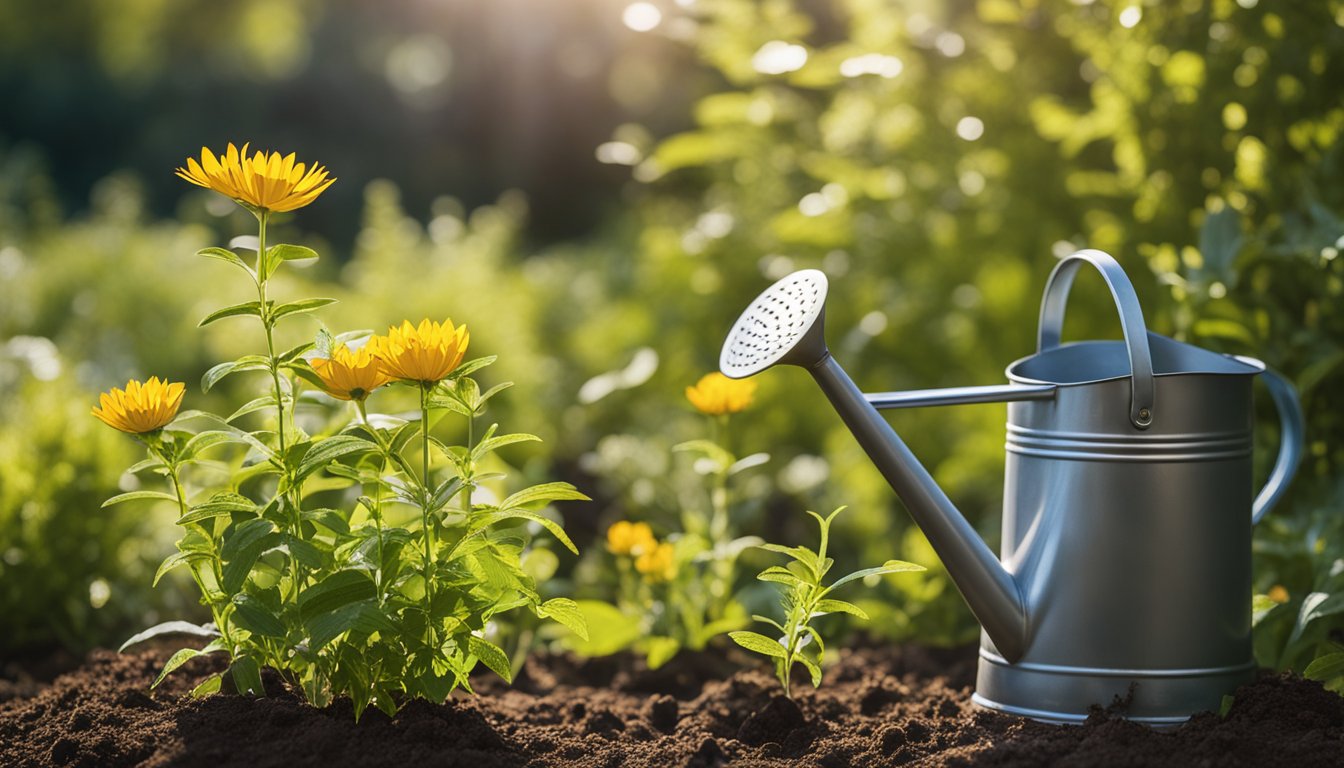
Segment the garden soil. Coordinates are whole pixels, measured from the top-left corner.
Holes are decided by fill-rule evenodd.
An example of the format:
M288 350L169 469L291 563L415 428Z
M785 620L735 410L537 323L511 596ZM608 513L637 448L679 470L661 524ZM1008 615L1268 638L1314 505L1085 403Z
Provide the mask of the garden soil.
M625 766L1005 766L1344 766L1344 700L1313 682L1270 673L1238 691L1225 717L1202 713L1177 730L1159 733L1099 710L1081 727L1051 726L978 710L969 701L974 672L974 650L938 651L904 647L842 651L820 690L799 686L792 701L779 695L778 683L764 667L737 667L719 655L685 655L653 672L628 656L583 661L564 656L535 657L512 688L484 675L477 682L478 697L456 696L443 706L412 701L394 719L372 709L356 724L348 700L320 710L310 707L269 677L270 697L255 700L222 693L195 701L186 694L199 678L219 669L217 660L195 659L152 693L147 688L168 654L166 649L123 655L97 650L78 668L47 684L0 688L0 765L7 766L355 766L570 766L590 768Z

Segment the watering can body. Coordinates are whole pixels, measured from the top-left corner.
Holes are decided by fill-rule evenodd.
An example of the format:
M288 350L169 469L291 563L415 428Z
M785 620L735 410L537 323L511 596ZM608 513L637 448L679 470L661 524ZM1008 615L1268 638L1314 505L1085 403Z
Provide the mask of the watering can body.
M1135 293L1117 262L1100 251L1082 251L1061 261L1048 281L1041 313L1037 353L1008 366L1009 385L870 395L862 394L825 349L818 302L824 301L825 276L789 288L741 318L720 358L726 375L748 375L780 362L807 368L926 534L983 628L975 702L983 707L1058 723L1082 722L1094 707L1115 705L1122 716L1158 727L1178 724L1197 712L1218 709L1222 698L1255 675L1251 643L1251 527L1284 493L1301 456L1302 414L1291 386L1253 359L1219 354L1147 332ZM1008 401L1007 437L1001 555L996 558L877 411L882 408ZM1121 318L1125 340L1060 344L1064 310L1075 274L1084 266L1096 267L1106 281ZM1258 494L1252 488L1253 381L1263 377L1281 414L1281 450L1269 481ZM772 325L787 343L774 344Z

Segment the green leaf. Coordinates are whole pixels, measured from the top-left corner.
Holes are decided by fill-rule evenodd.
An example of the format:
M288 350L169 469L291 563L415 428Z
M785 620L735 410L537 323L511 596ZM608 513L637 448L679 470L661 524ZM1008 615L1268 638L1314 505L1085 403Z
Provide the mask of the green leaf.
M219 320L230 317L249 316L262 317L262 311L261 304L255 300L222 308L209 314L198 323L198 327L203 327Z
M567 482L552 482L537 485L524 489L507 497L499 506L501 510L508 510L520 507L525 507L553 501L570 500L588 501L592 500Z
M542 603L536 610L538 616L551 619L571 630L576 635L586 641L590 639L588 627L584 614L578 603L571 599L565 598L553 598Z
M184 621L176 620L159 624L135 634L121 645L117 652L123 652L128 648L151 639L172 635L187 635L197 637L214 639L220 637L219 631L212 625L198 625Z
M473 448L471 456L474 461L478 461L489 453L511 444L534 441L539 442L540 438L534 435L523 433L515 433L492 437L482 440Z
M672 659L679 651L681 646L677 639L670 637L651 637L644 640L646 664L650 670L658 669Z
M199 256L221 260L242 268L250 274L254 274L252 268L243 261L238 255L231 251L220 247L209 247L197 251L195 255Z
M311 248L290 244L278 244L268 249L268 256L277 261L294 261L319 259L319 254Z
M162 670L150 686L151 690L156 688L170 673L179 668L192 659L206 655L220 649L208 650L200 650L192 648L183 648L174 653L165 664Z
M498 511L478 516L474 519L468 534L479 532L505 520L517 518L536 522L548 531L574 554L579 554L578 549L558 523L540 514L520 509L503 509Z
M1344 652L1334 652L1317 657L1309 664L1303 672L1304 678L1325 682L1344 676Z
M283 639L286 635L286 629L283 623L264 606L261 601L246 594L240 594L233 597L235 609L232 619L233 624L256 635Z
M341 456L363 451L372 451L377 449L377 445L365 439L351 435L337 435L323 439L312 445L305 454L295 474L296 483L307 477Z
M576 634L566 638L565 644L580 655L592 657L609 655L629 647L641 637L642 633L638 620L627 615L615 606L605 602L593 600L579 600L575 603L588 630L589 638L585 640Z
M329 613L341 607L377 597L376 586L365 571L349 569L335 572L302 592L299 597L300 611L305 622L322 614Z
M1295 643L1303 634L1308 626L1316 619L1337 613L1344 612L1344 591L1333 595L1325 592L1317 591L1309 594L1304 600L1300 608L1297 621L1289 640L1289 644Z
M182 458L187 459L193 458L201 452L214 446L225 443L246 443L234 433L222 430L208 430L195 434L185 445L182 452Z
M786 555L792 558L801 565L809 570L815 579L819 579L821 575L817 558L817 554L802 546L792 547L767 543L759 545L759 549Z
M258 543L266 536L275 530L275 525L270 520L258 518L241 521L234 526L231 531L226 532L221 551L221 557L226 561L233 559Z
M809 672L812 684L815 688L819 688L822 680L822 671L819 665L813 659L802 653L798 653L794 655L794 660L804 665Z
M267 409L272 409L276 408L276 401L274 395L270 394L255 398L239 408L226 418L225 421L232 422L241 417L248 414Z
M263 696L265 692L260 673L260 668L257 661L250 656L239 656L234 659L229 668L228 672L236 692L241 695Z
M507 682L512 683L512 669L508 658L504 651L497 646L481 638L471 635L468 639L468 648L470 653L475 656L484 664Z
M842 585L868 576L904 572L913 572L926 570L923 566L906 562L894 560L889 560L883 565L878 567L865 569L849 574L837 580L827 588L828 592Z
M1228 694L1221 697L1219 712L1218 713L1219 718L1225 718L1230 711L1233 705L1235 700L1233 695Z
M376 599L370 598L337 607L330 611L314 615L306 619L304 624L309 633L310 648L317 649L323 647L345 632L354 631L370 634L375 632L394 633L398 631L396 625L381 613Z
M309 298L286 303L275 307L271 313L271 319L276 320L291 315L311 312L323 307L336 303L337 299L329 298Z
M257 513L258 509L256 503L249 499L238 494L230 492L215 493L208 502L190 507L189 511L175 522L179 525L185 525L202 521L210 518L238 513Z
M794 586L805 584L805 582L797 575L785 568L778 566L772 566L758 574L757 579L762 581L778 583Z
M179 566L197 559L207 559L199 554L191 552L175 552L167 557L161 564L156 572L151 586L156 587L162 577L175 568Z
M452 372L453 378L460 378L471 374L480 369L492 364L497 361L497 356L491 355L475 359L465 362Z
M200 698L217 692L221 689L222 675L218 673L209 676L198 685L189 693L192 698Z
M218 364L209 369L202 378L202 388L204 392L209 392L212 387L225 377L234 373L257 370L270 370L270 360L257 355L248 355L238 359Z
M108 499L101 506L103 508L131 501L142 500L153 500L168 501L176 503L178 500L176 496L164 492L154 491L134 491L123 493Z
M735 463L736 458L721 446L710 440L701 439L688 441L675 445L672 450L676 452L686 452L698 454L712 461L716 466L716 472L725 472Z
M741 631L730 632L729 636L740 646L754 652L781 659L786 659L787 655L785 648L778 642L761 634L745 630Z
M815 607L814 615L821 615L835 613L845 613L859 618L865 620L869 619L869 615L856 605L842 600L832 599L824 599L819 601Z

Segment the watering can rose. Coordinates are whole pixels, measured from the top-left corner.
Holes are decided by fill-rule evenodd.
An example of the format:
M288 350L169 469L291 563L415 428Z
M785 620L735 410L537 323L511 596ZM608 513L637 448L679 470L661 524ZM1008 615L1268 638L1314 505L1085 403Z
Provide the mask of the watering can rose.
M223 194L255 212L287 212L306 206L312 202L335 181L322 165L297 162L294 152L284 157L278 152L257 151L251 158L246 157L250 145L245 143L241 151L230 142L226 153L217 157L207 148L202 146L200 163L193 158L187 158L187 168L176 168L176 175L191 183Z
M93 408L92 413L106 424L129 434L143 434L156 431L171 422L178 412L184 395L185 387L184 383L170 383L152 376L148 382L129 380L124 390L115 387L99 396L100 406Z
M695 386L687 387L685 394L694 407L702 413L715 416L741 412L752 404L757 385L756 381L731 379L721 373L713 372L702 377Z

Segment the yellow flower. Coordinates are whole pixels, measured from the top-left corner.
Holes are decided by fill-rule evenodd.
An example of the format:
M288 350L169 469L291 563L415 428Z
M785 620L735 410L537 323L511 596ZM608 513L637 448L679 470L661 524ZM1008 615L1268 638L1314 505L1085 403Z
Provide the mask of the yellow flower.
M230 142L226 153L216 158L208 148L202 146L200 163L193 158L187 158L186 169L175 168L176 175L195 185L214 190L253 210L277 212L291 211L308 205L337 179L328 177L328 171L318 163L306 168L305 163L295 163L295 153L283 156L278 152L256 152L251 158L247 157L249 145L244 143L241 152Z
M635 569L652 582L669 581L675 577L677 569L673 544L664 542L650 549L639 556L635 562Z
M722 415L740 412L751 405L758 384L751 379L737 380L731 379L718 372L706 374L694 387L688 387L685 392L688 400L701 412L708 415Z
M1290 597L1288 590L1284 586L1275 584L1268 593L1268 597L1276 603L1285 603L1289 601Z
M383 370L389 377L405 381L433 384L443 380L461 363L469 343L469 333L465 325L456 327L447 319L441 324L424 319L417 328L405 320L400 327L391 327L387 335L371 339L368 345L383 364Z
M92 409L92 414L113 428L131 434L141 434L156 431L172 421L179 409L184 395L185 387L183 383L168 383L153 376L148 382L128 381L125 390L113 387L109 392L100 395L100 406Z
M609 528L607 533L608 549L616 555L637 556L656 547L656 540L649 525L643 522L633 523L626 521L619 521Z
M384 372L381 361L374 355L368 344L356 351L352 351L343 343L332 350L331 358L313 358L310 363L314 371L321 380L324 388L329 394L338 399L363 401L374 390L390 382L392 378Z

